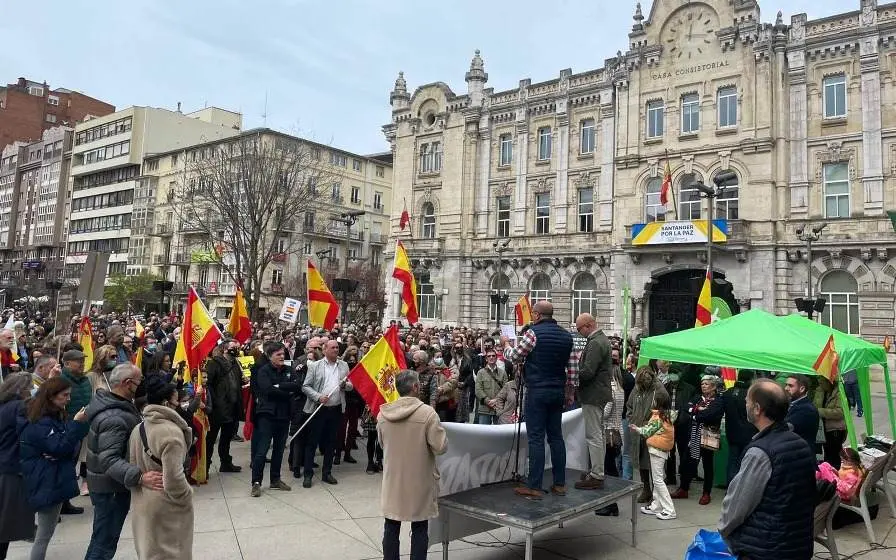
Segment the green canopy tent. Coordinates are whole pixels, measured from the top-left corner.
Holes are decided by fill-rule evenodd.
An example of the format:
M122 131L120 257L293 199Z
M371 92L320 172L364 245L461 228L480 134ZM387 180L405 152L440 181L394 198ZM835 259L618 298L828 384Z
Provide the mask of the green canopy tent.
M795 373L814 374L813 366L832 331L829 327L807 325L760 310L751 310L706 326L643 339L640 348L640 365L653 358L686 363ZM879 363L885 368L887 382L889 379L885 355L882 348L860 341L842 333L835 334L835 346L841 357L840 369L844 371ZM856 446L855 432L841 383L840 387L841 403L844 407L851 445ZM890 420L892 432L896 437L896 423L891 407ZM866 374L862 394L870 393ZM862 342L868 348L849 343ZM841 343L846 352L841 354ZM829 332L825 335L819 328Z

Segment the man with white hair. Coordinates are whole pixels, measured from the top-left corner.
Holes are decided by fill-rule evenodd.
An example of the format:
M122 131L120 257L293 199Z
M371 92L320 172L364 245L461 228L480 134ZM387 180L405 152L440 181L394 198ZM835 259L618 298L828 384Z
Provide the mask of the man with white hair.
M21 370L21 366L13 356L13 350L15 343L15 336L13 330L4 328L0 330L0 382L7 375Z
M98 389L87 410L90 427L87 439L87 475L90 498L94 508L93 530L85 560L111 560L115 556L122 528L130 508L131 497L130 489L141 485L148 489L162 491L163 487L161 471L142 472L138 466L128 461L128 445L131 432L139 424L141 417L133 402L137 388L143 380L142 372L133 363L118 364L109 375L110 390Z

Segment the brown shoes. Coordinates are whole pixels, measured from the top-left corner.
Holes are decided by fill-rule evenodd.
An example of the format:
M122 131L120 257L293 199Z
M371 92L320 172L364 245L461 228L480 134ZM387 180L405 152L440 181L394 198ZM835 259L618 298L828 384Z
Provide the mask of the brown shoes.
M532 500L541 500L543 497L543 491L539 489L533 489L526 486L519 486L514 489L515 494L522 497Z
M567 489L565 485L553 485L550 490L552 494L563 497L567 495Z
M699 501L700 506L701 505L708 505L711 501L711 495L709 494L704 493L701 497Z
M604 480L586 476L583 480L576 482L574 486L576 489L587 490L596 490L604 488Z

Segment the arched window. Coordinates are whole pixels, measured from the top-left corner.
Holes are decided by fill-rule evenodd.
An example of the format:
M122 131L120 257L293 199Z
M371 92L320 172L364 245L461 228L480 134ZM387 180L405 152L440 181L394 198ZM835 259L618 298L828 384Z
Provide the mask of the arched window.
M489 322L500 320L509 323L512 316L513 305L509 299L504 305L491 303L491 299L489 299ZM502 273L498 273L492 278L490 290L490 296L495 294L502 295L509 295L510 283L508 277Z
M551 301L551 282L549 276L546 274L541 272L535 274L530 281L529 300L533 306L537 301Z
M646 187L645 202L645 218L646 222L665 221L666 207L661 203L660 196L662 184L662 177L657 177L649 180Z
M693 220L701 218L701 213L702 201L699 191L693 187L693 183L702 181L702 177L696 173L689 173L683 175L679 183L679 198L677 202L679 207L678 220Z
M436 228L436 221L433 203L428 202L423 205L422 227L421 236L426 239L431 239L435 238Z
M846 333L859 335L859 306L857 294L858 286L857 281L850 273L840 270L836 270L825 275L821 281L819 296L827 300L826 305L821 315L821 323Z
M573 283L572 304L572 319L574 320L582 313L596 314L597 292L597 284L593 275L589 273L582 273L575 278Z
M739 220L739 180L738 183L726 187L716 199L715 219ZM719 173L725 173L733 171L729 169L724 171L719 171Z

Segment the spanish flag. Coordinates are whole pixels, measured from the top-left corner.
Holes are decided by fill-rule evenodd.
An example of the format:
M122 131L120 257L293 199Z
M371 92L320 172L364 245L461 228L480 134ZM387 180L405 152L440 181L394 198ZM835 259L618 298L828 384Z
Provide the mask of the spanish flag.
M145 330L143 326L140 322L135 320L135 338L138 346L134 358L134 363L142 372L142 368L144 349Z
M527 294L524 294L518 301L515 307L516 323L517 327L521 327L532 322L532 308Z
M89 317L83 317L79 327L79 343L82 347L85 355L84 371L89 371L92 366L94 357L94 346L92 334L92 326Z
M669 193L671 191L672 175L671 169L668 158L668 154L667 154L660 194L660 203L664 206L668 203Z
M13 331L14 334L13 343L10 349L12 363L16 363L20 361L20 356L17 351L18 341L18 333L15 333L15 314L12 312L4 328L8 330Z
M309 259L307 263L307 284L308 314L310 326L321 327L328 330L332 329L336 322L339 314L339 305L331 292L322 276Z
M407 253L401 241L396 241L395 262L392 276L403 283L401 312L407 319L412 325L419 320L417 304L417 290L416 281L413 274Z
M187 304L180 336L173 360L174 365L186 362L185 382L191 382L193 372L199 369L201 363L210 353L222 336L215 323L193 287L189 289ZM197 377L197 381L201 384L201 377Z
M396 325L391 325L382 336L370 349L348 375L349 379L358 393L365 401L370 408L372 416L376 418L382 405L394 401L399 397L395 383L395 378L400 371L406 369L405 358L398 339L398 329Z
M695 327L700 327L708 325L712 322L711 297L711 282L709 270L707 270L706 277L700 292L697 304L696 313L696 320Z
M241 285L237 285L234 302L229 321L226 329L240 344L244 344L250 339L252 332L251 325L243 292Z
M734 368L726 367L720 367L721 377L723 381L725 388L728 389L734 386L737 380L738 370Z
M819 375L824 377L834 384L839 373L839 358L834 345L834 338L832 334L821 352L813 366L813 370Z

